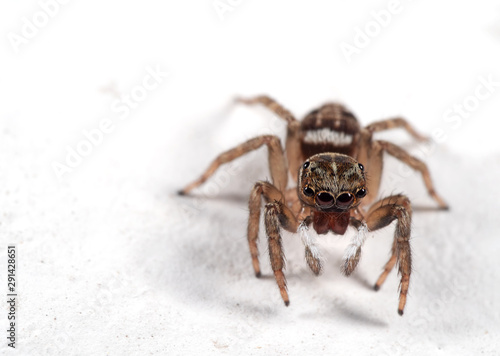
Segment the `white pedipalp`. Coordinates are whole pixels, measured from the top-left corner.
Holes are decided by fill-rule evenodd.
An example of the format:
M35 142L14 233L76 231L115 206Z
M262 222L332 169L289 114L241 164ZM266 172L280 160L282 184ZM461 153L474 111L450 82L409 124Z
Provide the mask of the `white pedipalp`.
M309 227L303 222L302 222L299 227L298 231L301 239L304 246L308 248L314 258L319 261L323 263L324 259L319 249L316 244L316 236L309 233Z
M329 128L321 128L323 129L311 130L307 131L304 138L304 142L309 143L315 144L324 143L329 143L334 144L340 146L349 145L352 143L353 137L352 135L332 130Z
M358 249L360 249L364 243L366 239L368 229L366 223L363 222L358 228L358 232L352 238L349 245L347 247L344 252L344 256L343 257L344 261L348 261L352 258L356 256Z

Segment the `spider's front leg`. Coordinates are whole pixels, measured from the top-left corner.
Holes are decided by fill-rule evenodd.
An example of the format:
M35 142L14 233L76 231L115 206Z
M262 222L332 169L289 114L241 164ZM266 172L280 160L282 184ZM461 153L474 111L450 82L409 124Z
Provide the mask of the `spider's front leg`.
M399 267L399 274L401 275L400 290L398 313L403 316L409 285L411 270L411 256L410 239L412 211L409 199L403 195L394 195L381 200L374 204L367 213L366 222L369 231L374 231L380 229L389 225L392 221L397 220L392 248L392 253L391 257L385 266L383 272L375 284L374 289L378 290L385 280L387 276L397 262Z
M286 279L283 270L285 266L285 257L283 252L281 235L280 232L280 217L286 216L283 213L283 204L279 202L267 203L264 211L266 233L268 240L270 260L273 271L283 300L287 307L289 304L289 299L286 286ZM285 224L289 224L286 218L281 220L285 220Z
M248 241L254 269L257 277L261 275L258 257L258 251L257 244L259 228L261 197L267 202L264 210L265 228L268 241L270 259L275 278L285 305L289 306L289 299L286 287L286 280L283 271L285 267L285 259L282 247L282 240L280 232L280 227L292 232L297 232L299 226L299 222L290 209L286 206L283 194L274 186L268 182L257 182L254 187L251 194L249 204L250 213L248 227Z

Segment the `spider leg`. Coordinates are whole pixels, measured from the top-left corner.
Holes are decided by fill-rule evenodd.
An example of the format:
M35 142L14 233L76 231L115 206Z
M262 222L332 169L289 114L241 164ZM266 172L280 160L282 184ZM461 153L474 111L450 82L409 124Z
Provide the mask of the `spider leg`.
M381 182L383 166L383 152L380 146L371 140L371 135L363 128L361 138L362 136L360 147L358 153L355 158L364 165L367 173L367 189L369 193L362 201L360 208L364 208L370 206L373 201L377 198Z
M412 137L419 141L425 141L429 139L418 132L403 118L397 117L396 118L392 118L375 122L369 125L364 128L372 133L379 132L385 130L397 128L402 128L406 130Z
M389 142L381 140L371 141L371 135L365 130L363 130L363 140L358 154L356 157L357 160L365 165L368 175L367 187L370 194L362 202L362 207L366 207L370 205L377 196L380 186L383 167L383 153L386 152L392 156L416 170L420 172L429 195L436 201L440 209L447 210L448 206L444 200L436 193L430 174L426 164L420 160L414 157L398 146Z
M273 99L264 95L254 97L252 98L242 98L236 99L240 102L248 105L257 104L261 104L273 112L279 117L287 122L287 135L285 151L286 150L290 173L295 181L297 181L298 171L300 166L305 158L302 154L300 143L301 138L300 131L300 122L295 118L291 112Z
M280 207L278 203L267 203L265 209L265 220L266 234L268 238L269 254L272 268L283 300L287 307L289 304L289 299L286 286L286 279L282 269L285 267L285 257L283 252L279 221Z
M271 201L284 201L283 194L278 189L268 182L259 181L254 186L251 192L249 200L249 217L247 235L253 266L256 276L260 277L261 275L258 256L259 256L257 244L259 229L260 213L262 197L268 202Z
M296 216L298 216L302 208L302 204L298 197L297 189L296 187L292 187L287 189L284 194L285 194L285 200L288 206Z
M369 231L374 231L380 229L389 225L392 221L397 220L391 256L389 260L386 264L382 273L374 286L375 291L379 289L389 273L397 262L399 267L399 273L401 276L398 312L402 316L405 307L411 272L411 252L410 243L411 221L412 211L409 199L403 195L395 195L383 199L373 205L367 214L366 223Z
M270 170L273 183L281 190L286 188L288 176L287 173L287 167L281 144L280 138L272 135L262 135L247 141L234 148L222 153L216 158L199 178L178 192L182 195L190 193L190 191L204 183L208 178L212 176L221 165L229 162L249 152L257 149L264 145L268 146L268 157Z
M295 121L288 124L287 133L286 144L285 148L289 167L289 171L295 183L298 181L298 177L299 169L306 157L303 156L301 145L302 136L301 135L301 127L299 121Z
M262 196L266 202L264 214L266 234L268 239L269 252L271 264L281 295L286 305L290 304L286 288L286 280L283 271L285 267L285 258L283 253L280 227L292 232L297 232L299 226L299 222L291 210L285 205L283 194L276 187L269 183L260 181L256 183L251 193L249 202L250 214L248 228L248 239L254 270L257 277L261 275L258 257L258 250L257 245L259 226L261 198Z
M385 264L384 269L384 270L379 277L376 282L374 286L374 290L377 291L379 290L381 286L385 281L387 277L390 272L394 267L397 261L396 248L397 248L396 243L396 239L394 239L393 244L391 250L391 256L387 263Z
M431 178L430 173L425 163L409 154L404 150L398 146L389 142L380 140L381 141L375 141L375 144L379 146L381 150L382 150L416 170L420 172L424 181L426 187L429 195L438 203L439 208L444 210L448 209L448 205L446 203L436 192L433 184Z
M288 123L289 124L293 122L297 121L291 112L285 108L280 104L273 99L268 96L264 95L260 95L252 98L239 98L236 100L247 105L256 104L260 104L266 107Z
M287 307L289 304L289 299L286 286L286 279L283 270L285 266L285 257L283 252L281 235L280 232L280 226L288 230L296 232L298 228L298 223L286 206L282 203L277 201L266 204L264 212L266 233L268 239L269 253L272 267L283 301Z

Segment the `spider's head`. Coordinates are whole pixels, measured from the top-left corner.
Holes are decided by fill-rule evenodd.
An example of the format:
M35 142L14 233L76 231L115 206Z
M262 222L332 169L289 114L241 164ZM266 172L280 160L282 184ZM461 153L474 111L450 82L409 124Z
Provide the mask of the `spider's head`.
M298 194L302 203L315 209L326 212L342 212L356 207L360 204L362 199L367 193L366 184L366 180L363 166L349 156L337 153L323 153L312 156L304 162L300 169L299 174Z

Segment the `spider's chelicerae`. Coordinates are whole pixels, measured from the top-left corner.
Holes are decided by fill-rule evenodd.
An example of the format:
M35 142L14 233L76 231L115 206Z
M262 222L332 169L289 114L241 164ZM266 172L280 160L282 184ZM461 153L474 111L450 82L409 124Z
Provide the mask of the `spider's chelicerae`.
M315 234L309 230L311 225L317 234L333 233L343 235L350 224L358 230L343 255L342 272L349 276L358 264L366 232L380 229L397 220L390 258L374 286L377 291L397 262L401 277L398 313L403 315L411 272L410 234L412 211L409 199L401 194L386 197L373 203L379 189L383 165L383 152L388 153L421 173L429 194L437 203L439 208L446 209L447 205L435 191L426 165L396 145L386 141L373 139L373 133L397 127L404 128L417 140L426 140L401 117L377 122L361 128L354 115L339 104L329 103L310 113L301 121L296 120L290 112L267 96L259 96L251 99L239 99L244 104L262 104L287 122L288 126L285 155L279 137L271 135L259 136L223 153L217 157L199 179L185 187L179 194L187 194L207 180L220 166L264 145L268 146L268 152L271 182L258 181L250 193L249 206L248 239L253 266L257 277L261 276L257 245L262 197L266 203L264 210L265 228L268 241L271 264L284 303L288 306L289 302L284 273L284 255L281 241L280 228L300 234L305 247L305 258L310 269L317 275L321 272L322 266L321 256L315 243ZM289 172L296 185L287 189ZM370 171L370 179L366 180L365 171Z

